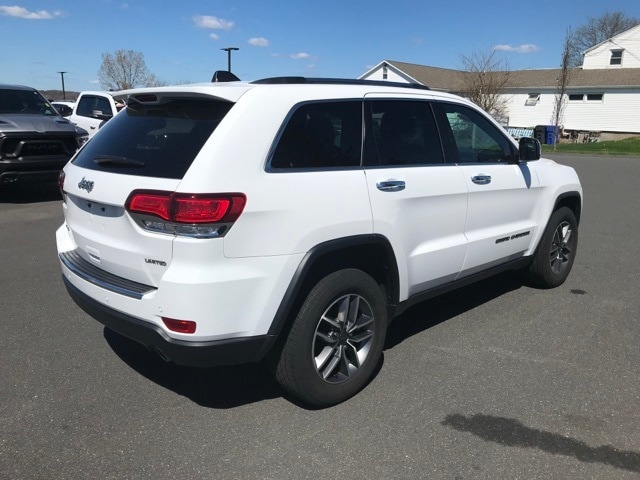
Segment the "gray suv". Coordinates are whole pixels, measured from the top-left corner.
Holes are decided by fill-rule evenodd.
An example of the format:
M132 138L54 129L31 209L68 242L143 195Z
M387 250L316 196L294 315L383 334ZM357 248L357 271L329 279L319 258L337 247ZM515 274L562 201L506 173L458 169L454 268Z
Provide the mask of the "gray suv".
M0 190L11 184L28 181L47 182L56 180L62 168L76 151L88 137L87 131L77 127L60 115L38 91L30 87L0 84Z

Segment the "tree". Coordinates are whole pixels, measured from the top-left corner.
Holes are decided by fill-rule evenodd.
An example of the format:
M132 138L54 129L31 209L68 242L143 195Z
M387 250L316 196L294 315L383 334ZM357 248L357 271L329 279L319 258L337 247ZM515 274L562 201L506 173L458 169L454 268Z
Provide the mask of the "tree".
M603 14L599 17L589 17L586 23L577 28L571 37L571 41L570 66L575 67L582 65L584 51L620 33L640 24L640 19L636 18L628 17L622 12L617 11Z
M506 117L507 109L507 101L503 94L504 89L508 83L511 73L507 62L496 58L496 52L494 49L490 54L474 52L469 56L461 55L462 69L465 73L462 78L462 87L459 93L475 103L495 118L501 120Z
M561 61L561 70L558 79L558 84L555 98L553 115L552 120L554 127L555 138L554 139L554 151L556 150L556 146L559 141L560 133L560 129L563 119L564 109L566 102L566 92L569 81L570 72L571 38L572 40L571 30L569 29L566 34Z
M107 53L103 53L101 66L98 72L99 79L102 87L109 90L121 90L139 87L144 87L157 86L161 84L155 75L150 72L147 67L142 53L131 50L118 50L113 54Z

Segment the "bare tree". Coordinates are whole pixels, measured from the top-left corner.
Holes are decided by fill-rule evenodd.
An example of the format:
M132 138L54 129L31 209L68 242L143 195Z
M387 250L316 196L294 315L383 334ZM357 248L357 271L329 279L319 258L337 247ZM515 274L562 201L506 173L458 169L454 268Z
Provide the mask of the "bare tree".
M101 66L98 72L99 79L103 88L111 90L121 90L138 87L142 87L159 86L161 83L154 74L149 71L147 67L142 53L131 50L118 50L113 54L107 53L103 53Z
M571 37L571 49L569 66L576 67L582 65L584 51L620 33L640 24L640 19L626 16L625 13L617 11L605 13L599 17L589 17L586 23L577 28Z
M562 54L560 74L558 78L558 82L554 105L554 110L552 119L552 123L554 127L555 136L554 141L554 150L555 152L560 135L560 128L563 121L564 109L566 102L566 92L569 82L570 70L571 41L572 37L570 28L568 29L566 35Z
M462 86L459 93L472 101L482 108L495 118L499 120L506 118L507 109L506 100L503 92L509 80L511 73L507 62L497 58L495 49L490 53L473 52L470 56L461 55L463 75L462 80Z

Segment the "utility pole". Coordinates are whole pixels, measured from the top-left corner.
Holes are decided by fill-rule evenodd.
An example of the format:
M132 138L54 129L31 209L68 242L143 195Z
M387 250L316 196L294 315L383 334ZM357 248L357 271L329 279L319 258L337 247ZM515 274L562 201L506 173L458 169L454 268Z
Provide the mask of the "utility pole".
M66 100L66 96L64 80L64 74L68 72L62 71L59 72L61 75L62 86L63 96L63 100Z
M225 48L221 48L221 50L226 51L228 55L228 72L231 72L231 55L232 51L237 51L240 49L236 47L227 47Z

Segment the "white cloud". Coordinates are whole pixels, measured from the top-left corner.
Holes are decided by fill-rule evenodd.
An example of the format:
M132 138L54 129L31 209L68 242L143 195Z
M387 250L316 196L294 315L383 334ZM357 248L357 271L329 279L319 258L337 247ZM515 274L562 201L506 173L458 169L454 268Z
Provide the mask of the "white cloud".
M219 29L226 30L231 29L234 25L234 21L229 21L212 16L194 16L193 20L196 26L200 28L215 29Z
M258 47L265 47L269 46L269 42L266 38L258 37L253 37L255 38L250 38L248 41L249 44Z
M58 11L50 12L43 10L31 12L24 8L19 6L0 6L0 13L6 16L21 18L29 20L48 20L62 15L62 12Z
M214 33L210 33L209 37L213 40L218 40L219 38L219 36L218 35Z
M89 83L94 84L98 84L99 82L99 80L90 80Z
M292 53L291 58L296 60L301 59L305 59L310 57L309 53L301 52L299 53L293 54Z
M518 46L512 46L508 44L500 44L493 47L493 50L502 51L514 52L519 53L531 53L536 52L540 50L537 45L529 44L525 44Z

